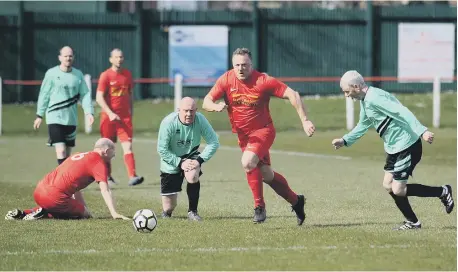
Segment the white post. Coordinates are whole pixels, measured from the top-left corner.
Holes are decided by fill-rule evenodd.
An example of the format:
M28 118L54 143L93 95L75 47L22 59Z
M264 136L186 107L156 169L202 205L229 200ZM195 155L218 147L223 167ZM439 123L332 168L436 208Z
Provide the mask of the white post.
M434 78L433 85L433 127L435 128L439 128L440 124L440 101L441 83L440 78L441 77L437 76Z
M346 102L346 126L347 130L350 130L354 128L354 102L351 98L347 97L345 98Z
M85 114L84 120L85 132L86 134L90 134L92 131L92 125L89 124L88 120L86 115ZM92 96L92 88L91 75L87 74L85 76L84 74L84 79ZM91 104L92 102L92 97L91 98Z
M2 79L0 76L0 135L2 135L2 110L3 106L2 95L2 88L3 86Z
M182 98L183 76L180 74L176 74L174 80L174 111L178 110L179 104Z

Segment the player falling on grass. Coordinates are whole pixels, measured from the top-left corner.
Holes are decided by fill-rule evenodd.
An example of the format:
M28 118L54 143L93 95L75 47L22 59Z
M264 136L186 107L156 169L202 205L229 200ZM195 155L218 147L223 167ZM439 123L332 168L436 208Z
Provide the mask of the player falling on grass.
M163 119L160 125L158 137L157 150L160 156L161 160L160 164L161 190L163 210L162 217L166 218L170 217L177 204L177 197L182 188L183 179L187 180L187 192L189 204L188 213L189 220L196 221L202 221L197 211L200 193L200 183L199 179L202 174L201 169L203 163L211 159L219 147L218 137L210 124L204 115L196 112L197 110L195 101L191 97L186 97L181 100L178 111L170 114ZM207 144L202 153L198 152L202 137Z
M85 114L88 118L89 124L92 124L94 120L91 93L84 79L83 73L72 66L73 62L73 51L70 47L66 46L60 50L59 60L61 64L48 70L45 75L40 90L37 105L36 119L33 126L36 131L39 128L46 113L46 122L48 126L48 130L49 138L48 145L55 147L58 164L60 164L71 154L71 150L75 145L76 133L78 118L77 103L80 99Z
M331 141L336 150L343 146L349 147L365 134L370 127L374 127L384 142L384 148L387 155L384 170L383 186L389 193L404 216L406 220L397 230L420 229L421 224L412 209L408 200L408 196L427 197L436 197L441 200L447 213L451 213L454 207L454 202L452 196L452 189L450 185L436 187L419 184L407 184L408 179L412 174L416 165L420 162L422 155L422 144L421 139L431 144L435 135L419 122L411 111L402 105L394 96L387 92L377 88L367 86L362 76L355 70L345 72L340 81L340 87L346 96L360 101L360 118L357 126L341 138Z
M84 219L91 218L92 216L84 200L81 190L95 181L99 184L100 190L106 204L111 214L114 219L130 219L117 213L115 209L114 200L107 183L108 175L108 170L107 165L115 155L115 145L110 139L102 138L95 143L93 151L74 154L66 160L55 169L46 175L38 184L34 192L34 198L38 207L23 211L16 209L8 212L5 217L6 220L22 219L23 220L35 220L45 218L68 219Z
M137 185L142 183L144 179L142 176L137 176L136 172L134 154L132 150L133 124L132 125L133 103L133 81L130 71L122 67L124 60L123 52L119 49L115 49L111 51L109 60L112 65L109 69L101 73L97 89L96 100L102 109L100 117L100 129L101 137L108 138L115 142L119 137L124 154L124 160L129 178L128 184L131 186ZM114 182L110 171L110 181Z
M280 81L263 73L258 72L252 68L251 52L244 47L234 50L232 58L233 69L221 76L204 100L203 108L208 111L220 112L227 108L233 132L237 133L239 145L243 152L241 161L254 198L254 223L264 222L266 218L266 212L263 191L263 182L268 184L275 192L291 204L297 216L298 225L302 225L305 218L305 199L303 195L298 195L291 190L285 178L280 174L272 170L269 151L274 141L276 133L269 111L269 101L272 96L289 100L297 111L304 130L308 136L312 136L315 130L313 123L308 118L305 107L298 93ZM223 97L225 102L215 102Z

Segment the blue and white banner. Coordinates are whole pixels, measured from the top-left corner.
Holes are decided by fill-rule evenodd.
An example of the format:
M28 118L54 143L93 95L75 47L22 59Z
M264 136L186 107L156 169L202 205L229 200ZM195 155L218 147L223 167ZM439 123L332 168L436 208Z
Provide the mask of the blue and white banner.
M182 74L184 81L182 86L212 86L215 82L217 78L227 71L228 67L228 26L194 26L171 26L169 29L169 76L171 80L171 85L174 85L174 78L177 73Z

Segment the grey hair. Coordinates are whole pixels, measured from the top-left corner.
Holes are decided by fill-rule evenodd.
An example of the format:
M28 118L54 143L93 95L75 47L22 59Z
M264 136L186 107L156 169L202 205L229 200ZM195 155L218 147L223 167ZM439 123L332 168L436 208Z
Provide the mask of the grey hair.
M341 78L340 83L340 87L357 86L361 87L365 87L367 85L366 84L363 77L355 70L348 70Z
M252 59L252 54L250 50L246 48L238 48L233 52L232 57L234 57L236 55L248 55L248 57L249 57L251 61Z

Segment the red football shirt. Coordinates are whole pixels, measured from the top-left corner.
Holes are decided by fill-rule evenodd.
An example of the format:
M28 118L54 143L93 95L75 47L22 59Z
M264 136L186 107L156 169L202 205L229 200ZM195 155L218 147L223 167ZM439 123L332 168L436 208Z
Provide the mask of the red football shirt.
M107 182L108 176L108 168L98 152L87 152L85 153L80 153L73 155L67 159L53 171L46 175L42 182L43 185L49 186L61 193L71 196L77 191L83 189L93 182L98 181Z
M131 97L133 86L133 82L131 73L126 69L122 69L118 72L116 72L110 68L100 74L99 81L97 91L103 92L106 100L107 104L113 112L119 115L125 116L130 115L131 111Z
M268 124L272 123L269 107L270 96L282 98L287 87L284 83L263 73L254 70L247 81L242 81L236 78L234 70L230 70L221 76L214 85L209 94L215 101L223 97L228 107L227 108L233 132L246 134L266 126Z

